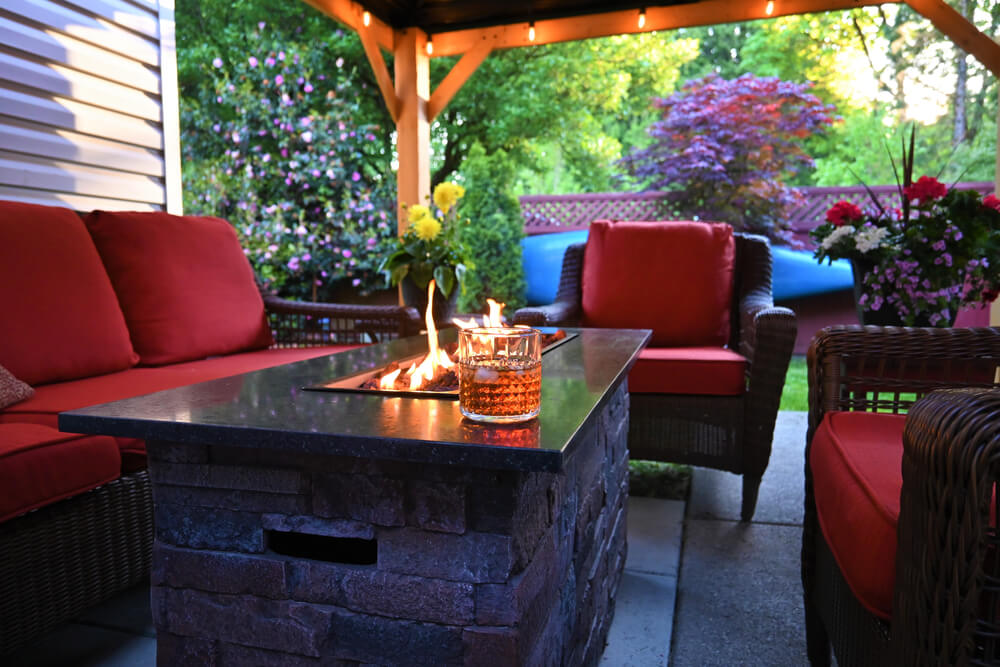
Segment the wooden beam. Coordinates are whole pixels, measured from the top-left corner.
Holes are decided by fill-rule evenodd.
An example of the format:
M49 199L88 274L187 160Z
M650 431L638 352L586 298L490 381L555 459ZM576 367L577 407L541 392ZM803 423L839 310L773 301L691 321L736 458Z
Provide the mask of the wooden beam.
M767 4L765 0L733 2L729 0L705 0L700 2L662 7L647 7L645 25L640 29L638 25L639 10L633 9L548 20L535 21L535 41L530 40L527 23L436 33L434 37L434 57L453 56L468 52L481 42L488 42L494 48L510 48L617 35L771 18L782 16L896 3L891 0L774 0L772 14L766 14Z
M394 124L398 123L399 111L399 102L393 84L380 48L376 41L374 32L364 25L357 31L360 38L368 60L374 72L377 83Z
M425 204L430 194L430 126L427 116L427 102L430 87L429 58L426 52L426 36L420 29L412 28L399 32L394 53L395 84L396 96L399 101L399 117L397 122L398 188L398 232L401 237L408 225L407 215L402 209L401 204Z
M365 10L362 4L349 0L303 0L308 4L327 15L344 24L359 33L364 28L363 17ZM375 40L381 47L391 51L394 47L395 32L393 28L370 14L370 23L367 29L373 33Z
M492 50L490 42L482 41L474 46L470 51L466 52L460 60L454 65L445 78L439 84L432 94L427 106L427 113L428 119L431 123L436 117L447 105L454 96Z
M996 76L1000 77L1000 44L980 31L960 13L941 0L905 0L907 4L920 14L932 22L937 29L952 40L955 44L977 59Z

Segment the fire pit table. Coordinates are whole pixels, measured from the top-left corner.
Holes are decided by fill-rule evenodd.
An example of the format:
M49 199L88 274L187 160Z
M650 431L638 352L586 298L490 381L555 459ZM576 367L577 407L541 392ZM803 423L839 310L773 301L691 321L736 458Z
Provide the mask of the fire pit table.
M541 413L535 420L505 427L463 421L457 400L307 390L303 389L419 354L428 346L423 338L410 338L60 414L62 430L146 439L155 505L155 540L151 591L159 664L312 665L349 663L463 665L594 664L602 654L626 553L628 371L651 332L644 330L579 329L576 336L543 355ZM442 346L456 339L454 328L440 332Z

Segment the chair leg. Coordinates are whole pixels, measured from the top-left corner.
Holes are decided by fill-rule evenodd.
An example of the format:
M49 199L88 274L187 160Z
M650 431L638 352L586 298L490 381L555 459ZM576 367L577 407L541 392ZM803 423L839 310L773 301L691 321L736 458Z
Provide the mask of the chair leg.
M744 474L743 479L741 518L742 521L750 521L754 515L758 497L759 488L761 481L761 476L755 476Z

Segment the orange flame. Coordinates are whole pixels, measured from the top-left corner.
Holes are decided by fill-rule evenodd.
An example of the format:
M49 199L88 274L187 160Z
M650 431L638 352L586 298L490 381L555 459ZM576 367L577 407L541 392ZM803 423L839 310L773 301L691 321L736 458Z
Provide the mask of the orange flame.
M480 327L504 327L502 313L505 304L498 302L491 298L487 298L487 302L489 309L489 313L484 315L482 324L479 323L474 316L467 320L463 320L459 318L453 318L451 322L461 329Z
M380 389L386 390L390 390L394 389L395 381L402 371L402 367L397 369L385 375L379 379L379 383Z
M428 303L425 315L429 354L417 365L412 366L406 373L410 378L409 390L417 390L426 382L433 380L439 369L446 369L451 368L455 365L446 352L438 347L438 340L436 327L433 318L432 311L435 286L435 281L431 280L428 286Z

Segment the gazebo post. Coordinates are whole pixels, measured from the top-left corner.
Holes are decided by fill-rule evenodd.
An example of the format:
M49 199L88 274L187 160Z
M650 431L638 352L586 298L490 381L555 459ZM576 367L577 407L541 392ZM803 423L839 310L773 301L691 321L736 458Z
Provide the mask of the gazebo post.
M427 113L427 104L430 97L429 59L426 49L427 36L418 27L397 31L394 53L395 90L398 107L397 125L398 185L398 205L424 203L430 192L430 124ZM398 234L402 235L408 225L408 219L402 207L398 206Z

